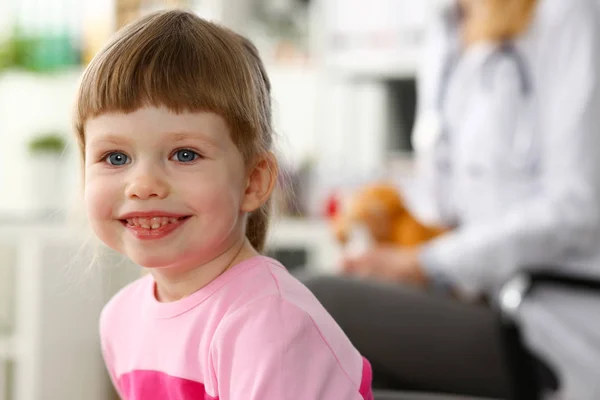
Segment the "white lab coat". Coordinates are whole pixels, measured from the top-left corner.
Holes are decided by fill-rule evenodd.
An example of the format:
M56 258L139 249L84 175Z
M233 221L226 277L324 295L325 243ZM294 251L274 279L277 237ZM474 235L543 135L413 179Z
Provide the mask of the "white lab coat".
M416 214L435 217L439 221L458 226L456 230L432 242L423 252L423 262L430 273L447 277L466 294L495 291L519 268L536 267L555 268L567 273L600 276L600 20L596 0L539 0L531 29L513 43L523 59L531 86L530 94L524 97L515 61L509 57L496 57L491 67L486 62L497 47L490 43L475 44L462 54L450 77L441 114L438 105L442 73L449 52L457 43L458 32L447 28L447 16L432 33L418 81L418 119L413 139L416 149L418 177L415 188L420 195L411 195ZM537 292L521 306L520 317L527 341L557 369L564 386L563 398L577 400L600 399L600 356L600 297L557 289ZM440 115L447 125L448 145L440 146L441 135L429 135L438 124L435 115ZM440 167L440 156L450 161L448 168Z

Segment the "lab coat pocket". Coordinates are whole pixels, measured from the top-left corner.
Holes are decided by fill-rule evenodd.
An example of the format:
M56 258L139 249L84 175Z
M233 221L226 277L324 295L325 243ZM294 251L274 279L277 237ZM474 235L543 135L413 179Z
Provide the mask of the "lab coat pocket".
M515 114L514 121L514 128L506 133L507 140L506 145L506 152L503 163L499 164L502 168L498 173L509 179L523 179L527 180L531 179L537 175L539 166L539 156L540 144L536 128L533 122L533 118L532 107L528 104L524 104ZM526 100L520 103L528 103Z
M510 126L503 132L498 132L499 141L496 156L496 161L493 165L493 173L496 189L497 200L504 204L514 204L530 198L535 195L538 190L539 160L540 145L531 109L524 98L520 106L514 112Z
M486 159L486 169L491 175L500 179L508 184L514 181L529 180L537 173L539 140L537 140L536 130L533 121L533 109L531 98L519 98L501 103L496 102L489 107L487 117L490 122L489 133L489 139L491 143L490 155Z

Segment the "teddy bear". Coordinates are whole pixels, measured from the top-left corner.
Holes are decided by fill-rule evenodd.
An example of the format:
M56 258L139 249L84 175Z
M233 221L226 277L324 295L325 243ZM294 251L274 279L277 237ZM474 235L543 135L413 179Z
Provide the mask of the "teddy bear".
M419 221L407 208L397 187L386 183L374 183L362 187L351 195L347 204L333 219L333 231L338 242L343 246L348 246L359 237L362 242L362 246L383 245L395 245L406 248L412 248L420 245L446 232L446 228L435 226L429 226Z

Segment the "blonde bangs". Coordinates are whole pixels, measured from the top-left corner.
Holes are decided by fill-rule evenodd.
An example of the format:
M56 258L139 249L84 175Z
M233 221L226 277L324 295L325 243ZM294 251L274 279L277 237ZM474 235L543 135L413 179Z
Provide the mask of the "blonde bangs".
M108 112L131 112L145 106L163 106L177 113L185 111L210 111L224 116L232 131L233 138L239 146L239 134L256 136L262 124L256 117L259 106L256 101L261 95L255 84L256 80L248 59L244 56L244 45L235 33L199 18L190 13L178 11L152 14L126 28L93 59L83 75L78 94L75 115L75 126L81 146L85 147L84 124L89 119ZM246 137L244 142L251 142L252 138Z

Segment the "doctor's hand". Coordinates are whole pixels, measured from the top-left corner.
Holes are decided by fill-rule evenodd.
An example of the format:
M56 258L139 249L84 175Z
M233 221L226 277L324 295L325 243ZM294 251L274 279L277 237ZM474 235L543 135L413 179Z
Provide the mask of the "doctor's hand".
M407 249L394 246L381 246L367 250L356 256L347 256L342 259L342 268L343 272L349 275L361 276L385 281L400 282L411 284L418 286L426 286L428 279L419 263L419 249Z

